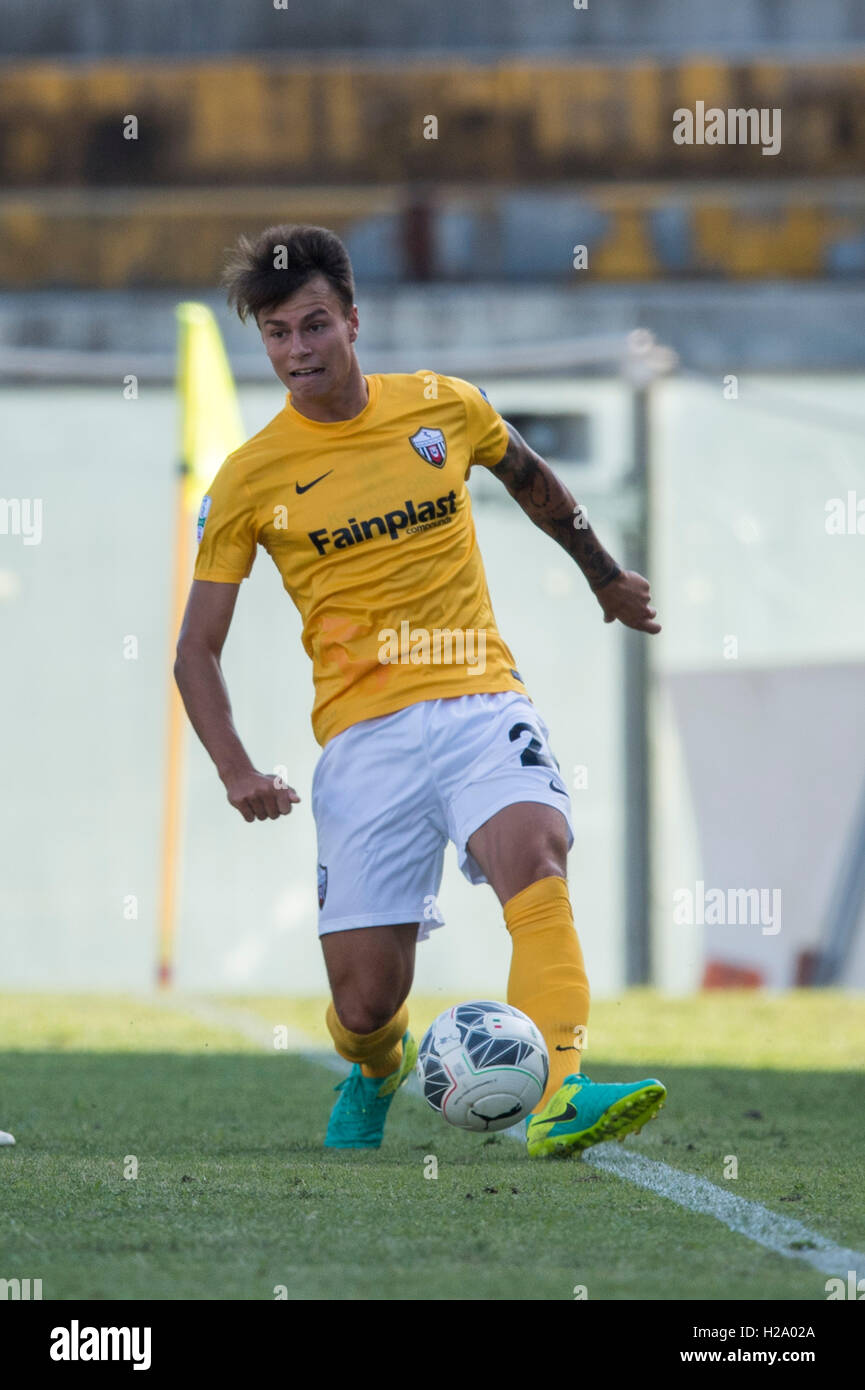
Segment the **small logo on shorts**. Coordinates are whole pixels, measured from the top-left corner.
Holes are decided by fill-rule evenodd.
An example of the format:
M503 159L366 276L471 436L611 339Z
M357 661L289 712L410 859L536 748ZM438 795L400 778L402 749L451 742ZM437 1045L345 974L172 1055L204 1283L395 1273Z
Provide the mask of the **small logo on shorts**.
M318 886L318 900L319 908L322 909L324 905L327 891L328 874L327 867L319 863L317 876Z

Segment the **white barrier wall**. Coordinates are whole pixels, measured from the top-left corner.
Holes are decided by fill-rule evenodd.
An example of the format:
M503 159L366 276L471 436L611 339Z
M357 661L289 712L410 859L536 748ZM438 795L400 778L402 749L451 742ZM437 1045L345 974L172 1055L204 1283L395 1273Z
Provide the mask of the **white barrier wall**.
M0 537L0 623L5 661L0 693L4 741L0 855L0 988L147 989L154 975L166 699L171 661L168 621L174 514L174 402L171 390L142 385L138 401L124 401L120 386L3 389L3 497L42 503L38 543L8 527ZM656 694L653 918L658 982L685 991L702 978L704 931L673 920L674 893L720 873L732 887L773 886L773 860L736 861L736 837L760 805L777 805L776 833L829 873L862 746L835 714L835 695L804 710L807 744L851 776L796 782L800 743L778 719L754 723L746 701L725 726L744 768L727 823L711 820L713 790L734 765L700 692L707 677L785 667L862 665L865 632L861 616L862 536L826 532L826 504L852 491L865 500L865 471L859 445L860 379L816 378L772 382L773 403L725 399L721 383L668 382L659 388L653 413L654 557L650 576L664 632L652 642ZM316 933L315 847L308 792L318 749L310 730L311 672L299 641L300 622L266 554L261 553L240 597L224 660L238 727L261 768L285 764L303 802L288 819L249 826L229 807L209 761L190 731L184 809L183 869L177 950L178 982L184 988L312 993L325 986ZM576 568L503 493L499 502L478 502L476 520L497 619L549 727L555 752L572 787L577 839L570 863L572 897L596 995L610 995L622 987L623 846L621 720L621 633L607 626ZM504 990L510 950L492 890L463 882L450 849L440 901L449 925L419 951L418 986L452 995ZM245 388L240 395L250 434L281 408L284 393L277 386ZM618 501L599 495L591 503L591 522L616 550ZM780 741L758 768L748 741L771 736ZM792 772L783 796L767 784L786 761ZM677 687L704 722L683 721ZM819 907L803 897L797 909L805 927ZM587 383L586 399L600 401L611 385ZM628 452L626 423L610 452ZM576 766L587 768L588 786L573 788ZM782 929L776 956L789 951Z

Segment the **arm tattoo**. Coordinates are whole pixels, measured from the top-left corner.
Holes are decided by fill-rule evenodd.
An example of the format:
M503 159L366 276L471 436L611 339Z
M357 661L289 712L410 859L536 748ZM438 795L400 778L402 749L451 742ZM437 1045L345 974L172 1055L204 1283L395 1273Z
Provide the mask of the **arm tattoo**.
M510 442L502 459L492 470L534 523L559 543L580 567L594 592L618 578L622 571L610 555L601 545L588 523L585 511L576 504L569 491L512 426L508 424Z

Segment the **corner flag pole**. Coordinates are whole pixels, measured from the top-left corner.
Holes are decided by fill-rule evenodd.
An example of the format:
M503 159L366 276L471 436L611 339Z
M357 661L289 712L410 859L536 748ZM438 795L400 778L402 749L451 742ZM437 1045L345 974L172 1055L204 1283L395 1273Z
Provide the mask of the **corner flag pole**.
M182 620L190 579L192 518L223 459L242 443L245 437L235 386L216 321L206 305L186 301L177 306L178 335L176 388L179 411L180 452L177 476L169 657L168 695L161 851L157 980L159 989L168 989L173 984L180 857L183 761L185 714L172 672L175 645Z

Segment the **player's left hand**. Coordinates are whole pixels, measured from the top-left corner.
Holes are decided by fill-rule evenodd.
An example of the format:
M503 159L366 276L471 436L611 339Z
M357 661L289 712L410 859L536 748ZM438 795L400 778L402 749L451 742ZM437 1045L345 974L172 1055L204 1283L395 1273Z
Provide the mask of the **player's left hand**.
M596 592L596 597L604 613L604 622L609 623L618 620L631 629L657 635L662 629L656 621L656 611L651 605L650 587L647 580L637 572L623 571L617 578Z

